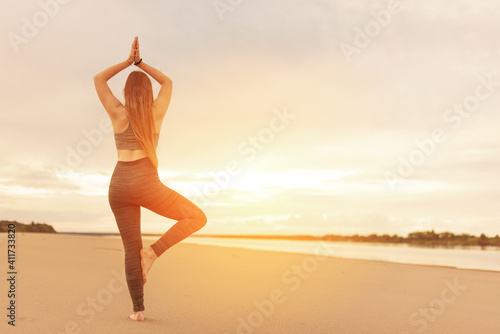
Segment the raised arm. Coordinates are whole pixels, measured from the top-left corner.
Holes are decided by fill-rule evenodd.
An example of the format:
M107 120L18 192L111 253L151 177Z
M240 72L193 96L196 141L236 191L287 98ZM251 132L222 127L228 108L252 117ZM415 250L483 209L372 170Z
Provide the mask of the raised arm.
M94 76L94 83L98 96L106 111L107 111L111 118L115 118L119 116L121 110L122 104L113 94L107 83L110 79L133 63L138 49L138 39L139 38L135 37L132 47L131 52L127 60L119 63L108 68L100 72Z
M171 79L163 73L142 61L137 65L140 69L141 69L148 74L161 85L171 85L172 83Z
M131 65L128 61L124 61L106 69L99 73L94 76L94 84L99 98L102 104L107 112L111 118L118 118L120 109L123 105L113 94L107 83L108 80L121 71Z
M137 65L137 66L156 80L161 86L160 90L157 97L154 102L155 111L156 113L155 117L156 117L162 120L165 115L169 105L171 99L172 89L172 80L162 72L156 69L142 61Z

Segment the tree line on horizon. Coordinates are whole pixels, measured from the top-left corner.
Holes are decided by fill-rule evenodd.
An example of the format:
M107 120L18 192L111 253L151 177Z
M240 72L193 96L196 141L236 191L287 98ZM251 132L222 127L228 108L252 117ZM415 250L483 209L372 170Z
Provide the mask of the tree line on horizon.
M8 232L10 223L16 225L15 232L24 232L47 233L57 233L54 228L50 225L45 223L36 223L32 220L31 224L26 224L18 222L14 220L15 221L0 220L0 233Z
M362 235L357 234L351 235L344 235L328 234L323 236L303 235L218 235L215 237L238 238L280 239L291 240L328 241L359 242L386 243L401 244L407 244L419 246L427 246L431 247L436 246L448 247L463 246L479 246L483 247L490 246L500 247L500 236L488 237L483 233L479 237L467 233L457 234L449 232L436 233L433 229L430 231L418 231L409 233L406 237L395 234L391 235L387 234L380 235L376 234Z
M493 246L500 247L500 237L498 234L494 237L488 237L483 233L479 236L472 235L467 233L457 234L449 232L436 233L433 229L430 231L418 231L409 233L406 237L399 236L395 234L391 236L387 234L382 235L372 234L365 236L356 235L348 236L326 235L323 240L330 241L340 241L344 238L342 241L367 242L396 243L406 243L411 245L434 246L454 247L455 246Z

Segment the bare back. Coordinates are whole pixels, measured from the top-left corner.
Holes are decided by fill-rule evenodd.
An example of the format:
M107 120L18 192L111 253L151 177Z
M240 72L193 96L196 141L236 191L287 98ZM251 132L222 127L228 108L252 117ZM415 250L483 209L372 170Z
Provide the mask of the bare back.
M116 134L122 133L127 130L129 125L129 121L127 115L127 111L123 105L117 113L115 113L116 117L111 118L112 128L113 126L113 132ZM121 161L130 161L137 160L148 156L144 150L117 150L118 160ZM156 103L158 99L153 102L153 110L152 110L154 121L155 128L158 134L160 133L164 117L166 113L166 108L163 112Z

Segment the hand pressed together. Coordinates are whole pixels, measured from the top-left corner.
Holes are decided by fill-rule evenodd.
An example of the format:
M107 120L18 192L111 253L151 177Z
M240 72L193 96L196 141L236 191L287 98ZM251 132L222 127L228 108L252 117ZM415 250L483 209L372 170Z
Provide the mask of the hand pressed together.
M132 44L131 51L127 60L131 65L136 62L137 62L141 59L140 54L138 37L135 37L133 42Z

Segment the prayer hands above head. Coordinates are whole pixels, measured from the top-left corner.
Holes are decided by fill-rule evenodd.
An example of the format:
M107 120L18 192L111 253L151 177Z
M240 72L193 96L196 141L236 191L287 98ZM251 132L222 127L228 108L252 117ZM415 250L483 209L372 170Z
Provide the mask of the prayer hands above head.
M140 54L138 37L135 37L133 42L132 45L130 54L127 60L130 64L132 64L139 61L141 59Z

